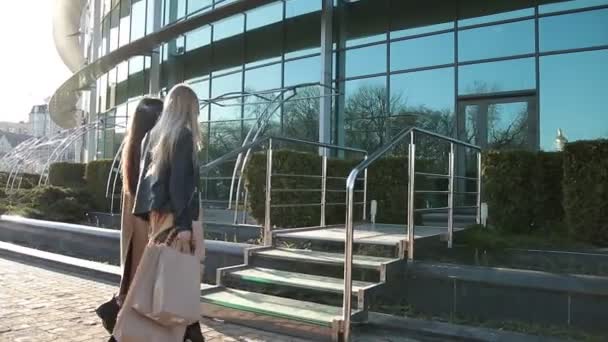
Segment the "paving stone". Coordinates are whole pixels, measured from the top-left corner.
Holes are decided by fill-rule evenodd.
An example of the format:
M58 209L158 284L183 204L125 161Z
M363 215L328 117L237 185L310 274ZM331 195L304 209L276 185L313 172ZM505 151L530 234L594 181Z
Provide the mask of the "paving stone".
M115 286L12 261L0 257L0 342L95 342L106 341L109 337L95 313L95 307L113 296L117 290ZM203 319L200 324L207 342L281 342L285 341L304 342L304 340L291 338L281 335L268 333L235 325L212 320Z

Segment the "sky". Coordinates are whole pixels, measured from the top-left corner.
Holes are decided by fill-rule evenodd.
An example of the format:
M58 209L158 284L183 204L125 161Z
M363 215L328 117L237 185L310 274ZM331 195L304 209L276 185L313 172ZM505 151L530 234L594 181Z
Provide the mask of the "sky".
M44 103L44 99L51 96L56 89L72 74L63 63L56 51L52 35L52 12L53 0L20 0L18 1L7 1L0 12L0 39L2 43L2 50L0 54L0 73L2 80L0 84L0 121L27 121L29 111L33 105Z

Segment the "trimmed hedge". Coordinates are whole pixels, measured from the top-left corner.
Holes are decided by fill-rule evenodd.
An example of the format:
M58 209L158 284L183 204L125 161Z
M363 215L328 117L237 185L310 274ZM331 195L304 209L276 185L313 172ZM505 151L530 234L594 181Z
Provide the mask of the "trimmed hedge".
M84 185L84 177L86 165L85 164L77 163L59 162L50 165L49 170L49 185L60 186L79 187Z
M29 189L37 187L40 179L40 175L36 174L23 173L19 174L15 180L15 189L21 180L18 178L22 176L20 189ZM9 173L7 172L0 172L0 187L5 187L8 179Z
M564 197L564 205L566 220L569 230L576 238L597 245L608 245L608 140L597 140L593 141L581 141L567 144L564 153L564 177L563 181Z
M90 206L91 201L91 197L86 191L74 189L51 186L44 186L31 189L22 189L12 193L4 199L0 201L0 211L4 210L6 212L31 218L63 222L78 223L84 221L86 213Z
M400 224L406 224L407 200L407 160L402 158L386 158L377 161L368 171L368 190L367 201L376 200L378 204L377 222ZM354 160L329 159L328 164L328 174L327 189L332 191L327 192L326 202L330 204L326 206L326 224L344 223L345 218L345 179L337 179L332 177L347 177L350 171L359 162ZM264 222L266 176L266 156L263 152L252 155L245 174L246 184L249 194L249 201L253 217L260 223ZM273 173L321 176L321 157L315 154L283 150L273 152ZM320 225L320 205L302 207L272 208L271 213L271 222L273 226L284 228ZM301 204L313 204L321 202L321 191L303 192L272 192L272 205ZM312 178L273 176L272 189L321 189L321 178ZM355 220L362 218L362 205L355 205ZM355 195L355 202L363 202L363 193L358 191ZM363 182L358 181L356 190L363 190Z
M562 157L561 153L518 151L491 151L484 154L484 184L483 188L484 200L488 203L489 215L489 222L497 228L509 233L528 233L542 228L550 229L557 227L563 219L562 198Z
M111 170L113 160L109 159L102 159L89 162L86 166L85 175L86 188L93 198L93 209L99 211L103 211L105 212L109 210L109 201L106 197L107 180ZM121 181L119 178L117 185L119 187Z

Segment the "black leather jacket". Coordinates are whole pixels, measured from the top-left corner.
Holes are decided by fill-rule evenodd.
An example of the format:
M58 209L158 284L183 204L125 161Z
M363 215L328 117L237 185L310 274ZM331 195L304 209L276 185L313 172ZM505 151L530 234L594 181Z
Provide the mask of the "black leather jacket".
M198 219L199 215L198 175L198 167L193 166L193 146L192 133L187 128L181 132L176 144L175 151L169 166L158 175L147 175L151 162L149 135L146 135L142 142L142 156L138 186L133 207L133 214L148 221L150 211L168 212L174 214L176 230L192 230L192 221Z

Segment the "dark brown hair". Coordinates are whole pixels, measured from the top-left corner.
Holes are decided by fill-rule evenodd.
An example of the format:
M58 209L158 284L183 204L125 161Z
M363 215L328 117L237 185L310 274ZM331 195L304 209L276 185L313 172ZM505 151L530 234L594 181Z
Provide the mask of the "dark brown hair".
M163 103L160 99L150 98L144 98L139 103L135 111L131 117L129 126L122 155L122 166L123 182L125 189L130 195L134 196L137 189L141 152L141 144L144 137L154 126L162 111Z

